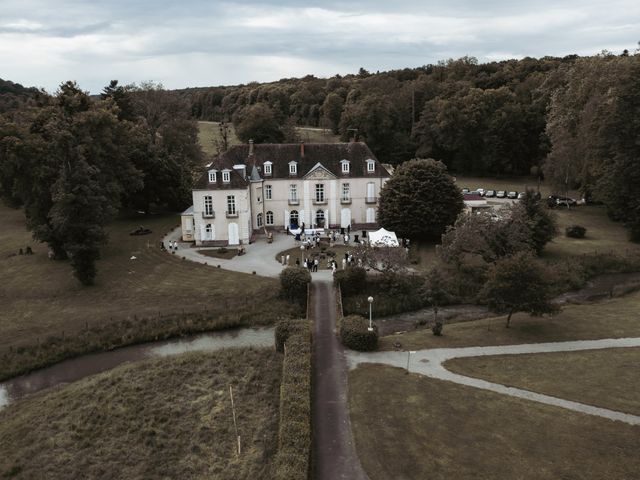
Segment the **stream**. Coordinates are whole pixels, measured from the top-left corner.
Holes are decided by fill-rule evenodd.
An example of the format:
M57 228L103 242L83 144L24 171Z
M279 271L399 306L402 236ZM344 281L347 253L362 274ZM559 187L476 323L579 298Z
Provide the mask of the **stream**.
M84 355L64 361L0 383L0 409L26 396L51 387L76 381L91 375L106 371L127 362L135 362L152 358L165 357L195 351L209 352L227 348L246 347L274 347L274 328L266 328L252 329L246 328L215 332L124 347L110 351Z

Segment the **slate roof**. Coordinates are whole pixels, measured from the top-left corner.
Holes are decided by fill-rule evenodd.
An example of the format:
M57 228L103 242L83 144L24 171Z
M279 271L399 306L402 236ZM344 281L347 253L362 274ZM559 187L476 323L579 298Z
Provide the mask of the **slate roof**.
M223 184L220 171L224 168L233 169L233 165L243 164L247 166L247 174L251 176L251 180L268 179L301 179L319 163L338 178L371 178L390 177L389 172L377 159L365 143L361 142L349 142L351 143L313 144L253 144L253 155L249 156L250 144L233 145L229 150L216 158L208 169L206 169L196 185L197 189L223 188L246 188L247 182L235 170L232 174L232 181L228 184ZM215 185L208 183L207 171L213 168L218 170L217 181ZM342 173L340 160L346 160L350 162L350 173ZM292 160L297 162L297 175L289 175L289 164ZM268 161L272 162L272 175L264 175L264 163ZM375 160L375 172L367 172L367 159Z

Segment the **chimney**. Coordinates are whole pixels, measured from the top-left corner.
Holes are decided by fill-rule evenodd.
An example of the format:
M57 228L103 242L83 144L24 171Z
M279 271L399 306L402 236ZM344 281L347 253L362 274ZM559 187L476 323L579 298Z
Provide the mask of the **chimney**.
M301 158L304 158L305 155L304 142L301 142L300 145L300 154Z
M249 142L249 156L253 156L254 152L254 143L252 139L250 139Z

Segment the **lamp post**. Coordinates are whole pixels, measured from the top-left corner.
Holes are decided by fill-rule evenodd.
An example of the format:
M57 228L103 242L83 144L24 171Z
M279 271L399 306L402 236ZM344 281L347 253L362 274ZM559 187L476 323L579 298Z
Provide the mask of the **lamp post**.
M303 266L304 261L304 257L303 257L305 249L304 245L302 243L300 247L301 253L300 265Z
M369 307L369 324L368 331L373 331L372 322L372 304L374 300L372 296L370 296L368 297Z

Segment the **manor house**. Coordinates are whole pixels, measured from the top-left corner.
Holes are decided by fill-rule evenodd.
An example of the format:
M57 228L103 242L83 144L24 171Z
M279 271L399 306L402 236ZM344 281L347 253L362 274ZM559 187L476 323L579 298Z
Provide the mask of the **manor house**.
M378 193L390 176L389 170L378 161L364 142L325 144L255 144L251 141L247 144L233 146L207 166L192 193L193 205L182 214L182 240L194 241L196 245L215 246L246 244L251 240L253 234L273 229L295 229L304 224L306 228L377 228Z

